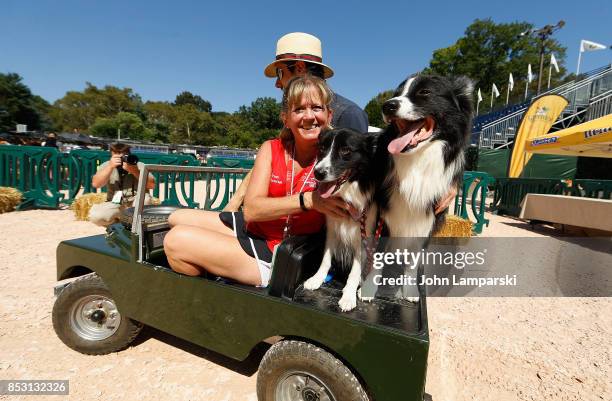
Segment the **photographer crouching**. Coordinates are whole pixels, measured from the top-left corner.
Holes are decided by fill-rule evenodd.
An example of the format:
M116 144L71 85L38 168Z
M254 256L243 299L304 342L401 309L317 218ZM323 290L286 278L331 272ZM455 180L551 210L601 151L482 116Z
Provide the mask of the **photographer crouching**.
M138 161L138 157L130 153L130 146L123 143L115 143L110 146L111 158L110 160L101 164L92 179L92 186L98 189L108 184L107 198L107 202L93 205L89 213L89 220L95 224L103 226L107 226L118 221L122 210L133 205L138 186L138 182L140 175L140 167L144 165ZM154 188L155 184L155 180L153 176L149 174L146 186L147 190ZM150 197L148 193L145 196L145 205L150 204Z

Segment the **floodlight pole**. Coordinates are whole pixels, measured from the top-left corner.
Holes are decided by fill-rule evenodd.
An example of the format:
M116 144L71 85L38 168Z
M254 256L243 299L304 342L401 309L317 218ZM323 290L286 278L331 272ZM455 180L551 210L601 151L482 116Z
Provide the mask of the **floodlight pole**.
M542 74L544 63L544 42L545 38L544 34L540 34L540 50L539 54L540 58L540 63L538 77L538 81L537 94L539 95L541 89L542 79ZM542 29L546 29L550 27L550 25L548 25Z
M540 64L538 76L538 83L537 94L539 95L541 90L542 80L542 76L544 65L545 45L545 41L556 31L562 28L565 24L564 20L560 20L555 26L547 25L540 29L530 33L537 35L540 41L540 47L539 52L540 60Z

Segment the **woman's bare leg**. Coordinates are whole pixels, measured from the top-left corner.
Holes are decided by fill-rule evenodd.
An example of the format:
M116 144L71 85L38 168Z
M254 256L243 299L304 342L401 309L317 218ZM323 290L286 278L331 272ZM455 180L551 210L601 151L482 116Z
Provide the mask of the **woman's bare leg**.
M261 285L261 276L255 259L245 253L233 233L229 235L195 226L185 225L178 225L169 231L164 240L164 247L169 263L173 270L187 275L196 276L207 270L212 274L233 279L245 284L256 285Z
M203 228L224 234L234 236L233 231L222 223L219 217L219 212L199 210L195 209L178 209L171 214L168 219L169 225L173 227L180 225L188 225Z

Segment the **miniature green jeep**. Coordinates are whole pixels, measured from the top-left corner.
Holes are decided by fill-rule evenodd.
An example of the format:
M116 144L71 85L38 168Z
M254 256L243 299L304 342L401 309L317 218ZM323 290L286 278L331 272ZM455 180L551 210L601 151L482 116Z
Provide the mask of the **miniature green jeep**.
M54 328L58 336L67 346L81 353L99 355L121 350L131 344L144 324L237 360L245 360L256 346L263 342L272 344L260 363L257 381L257 393L259 401L309 400L362 401L366 400L387 401L423 400L429 343L425 297L422 290L419 304L376 298L371 302L358 302L357 308L348 313L341 312L337 304L343 284L333 280L316 291L305 291L301 284L314 273L320 264L325 236L293 237L283 242L276 252L271 280L268 288L256 288L209 276L191 277L172 272L163 253L163 236L169 229L166 218L174 208L165 206L143 207L145 179L141 179L140 195L131 214L125 214L122 222L108 227L106 234L64 241L57 247L57 279L66 280L55 287L57 297L52 314ZM237 169L225 169L147 165L141 173L143 178L150 172L166 172L202 174L218 171L231 172Z

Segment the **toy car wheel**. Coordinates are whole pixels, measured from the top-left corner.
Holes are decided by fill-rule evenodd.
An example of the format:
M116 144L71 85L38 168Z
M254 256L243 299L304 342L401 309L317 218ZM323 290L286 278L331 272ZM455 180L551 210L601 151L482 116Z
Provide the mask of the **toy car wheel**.
M311 344L299 341L288 340L275 343L265 355L260 364L257 382L258 401L367 401L369 398L357 378L342 362L326 351Z
M63 289L55 302L52 313L53 327L60 340L69 347L84 354L97 355L106 354L120 350L128 346L136 337L142 328L142 324L121 315L110 292L100 277L95 274L90 274L76 280Z
M161 223L167 221L170 214L176 210L180 209L180 207L170 206L164 206L148 205L143 207L142 218L142 223L148 224ZM126 228L130 229L132 225L134 209L135 208L131 207L122 211L120 215L120 221Z

